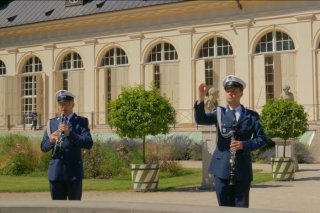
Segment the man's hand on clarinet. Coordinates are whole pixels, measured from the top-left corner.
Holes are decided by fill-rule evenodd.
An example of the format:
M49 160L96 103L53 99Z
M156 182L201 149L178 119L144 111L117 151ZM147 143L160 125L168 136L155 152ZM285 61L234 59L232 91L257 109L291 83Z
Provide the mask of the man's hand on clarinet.
M55 144L57 139L58 139L59 133L60 132L56 131L52 133L49 138L51 144Z
M232 142L231 140L230 149L234 151L241 150L243 149L243 145L241 141L235 140L233 140Z
M59 123L59 128L61 132L62 132L67 136L69 136L70 132L69 126L67 124L61 123L60 125Z

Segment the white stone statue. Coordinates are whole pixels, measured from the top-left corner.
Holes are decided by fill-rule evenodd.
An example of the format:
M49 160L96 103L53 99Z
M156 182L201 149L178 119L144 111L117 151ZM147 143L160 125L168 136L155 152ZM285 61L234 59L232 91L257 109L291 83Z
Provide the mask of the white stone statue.
M208 96L206 96L204 101L205 107L206 112L210 112L215 109L218 105L219 92L220 91L213 87L208 90Z
M284 85L283 87L283 91L280 96L280 98L288 100L294 101L294 97L293 93L288 90L290 90L290 86L288 85Z

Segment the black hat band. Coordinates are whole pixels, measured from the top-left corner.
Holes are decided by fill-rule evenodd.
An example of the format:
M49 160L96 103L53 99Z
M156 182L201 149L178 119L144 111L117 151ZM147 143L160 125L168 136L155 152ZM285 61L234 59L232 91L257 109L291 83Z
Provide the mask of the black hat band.
M58 95L57 101L59 102L63 102L72 101L75 99L73 97L66 95L61 95L59 97Z
M243 85L238 82L234 81L229 81L225 83L224 88L225 89L229 87L232 87L239 88L243 89Z

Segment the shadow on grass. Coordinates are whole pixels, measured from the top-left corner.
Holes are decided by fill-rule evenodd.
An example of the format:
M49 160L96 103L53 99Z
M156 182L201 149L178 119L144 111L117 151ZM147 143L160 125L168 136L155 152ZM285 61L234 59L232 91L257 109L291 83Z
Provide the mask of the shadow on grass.
M174 188L169 187L164 189L158 189L159 192L204 192L213 191L215 190L205 189L201 188L201 186L192 186L188 187Z
M257 184L259 185L254 185L250 187L253 188L273 188L286 187L290 187L292 186L284 185L279 185L265 184Z

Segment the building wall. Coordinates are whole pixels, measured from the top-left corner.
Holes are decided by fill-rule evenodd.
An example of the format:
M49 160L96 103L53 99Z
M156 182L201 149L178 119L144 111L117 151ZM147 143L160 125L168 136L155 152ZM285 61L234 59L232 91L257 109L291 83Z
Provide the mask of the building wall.
M281 80L282 84L295 82L291 86L296 101L305 106L311 120L319 120L319 98L318 46L320 34L320 3L316 1L241 1L244 10L239 9L234 1L228 2L193 1L190 2L124 11L74 18L0 29L0 58L6 65L8 75L2 77L17 76L17 88L16 92L2 91L7 94L16 95L13 110L0 110L3 125L9 112L19 117L21 108L19 81L22 68L28 58L34 55L40 58L43 68L43 103L41 111L43 115L43 122L56 114L55 91L56 93L55 75L64 56L72 51L77 52L83 60L83 82L79 81L80 94L79 101L80 106L76 108L76 112L91 118L93 112L94 124L98 124L100 109L104 106L101 99L105 95L100 87L101 81L100 71L106 69L99 66L103 55L112 48L118 47L124 50L128 57L128 85L132 86L146 83L146 73L150 64L146 63L148 55L153 47L161 42L168 42L174 46L178 54L178 60L171 64L178 77L178 86L172 89L171 98L177 100L175 107L180 117L179 123L194 123L192 109L197 93L197 86L202 77L197 74L203 67L202 59L198 59L198 51L206 40L215 36L219 36L228 40L232 46L234 52L233 56L220 59L212 59L219 62L220 77L219 81L229 72L233 73L246 81L248 85L241 102L247 107L260 111L265 101L263 90L265 86L263 80L263 67L261 54L254 54L255 47L260 38L267 33L275 30L285 32L294 40L295 50L289 52L290 56L285 53L277 53L282 61L281 67L287 70ZM218 87L220 91L220 104L225 105L223 90L221 83ZM17 126L22 126L21 121L17 117L13 123ZM231 63L228 69L223 63ZM2 99L7 99L7 95L1 95ZM0 88L6 90L8 86Z

